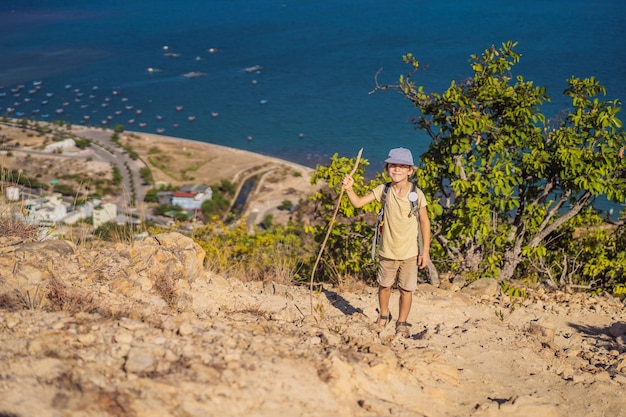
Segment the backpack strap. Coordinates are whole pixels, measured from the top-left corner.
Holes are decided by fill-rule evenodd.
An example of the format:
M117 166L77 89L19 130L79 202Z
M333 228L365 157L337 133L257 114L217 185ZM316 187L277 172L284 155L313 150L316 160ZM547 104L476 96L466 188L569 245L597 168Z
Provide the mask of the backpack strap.
M411 208L411 214L415 216L417 221L417 235L418 251L418 255L422 254L423 250L423 240L421 234L421 228L419 214L419 210L417 202L417 198L414 202L410 200ZM411 192L416 193L417 191L417 187L415 183L412 184Z
M421 227L419 213L419 209L417 206L417 198L416 201L411 201L411 212L416 216L417 224L417 236L418 252L418 256L422 255L424 250L424 244L423 237L421 231ZM436 267L433 265L432 261L430 261L427 268L428 272L427 271L428 278L431 284L438 285L439 281L439 278ZM417 192L417 185L414 183L412 183L412 192Z

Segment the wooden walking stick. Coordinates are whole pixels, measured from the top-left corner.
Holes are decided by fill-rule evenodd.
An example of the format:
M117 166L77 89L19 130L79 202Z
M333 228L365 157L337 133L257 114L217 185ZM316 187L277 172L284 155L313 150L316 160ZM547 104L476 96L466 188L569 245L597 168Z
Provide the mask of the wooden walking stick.
M341 199L343 195L344 191L343 183L341 189L335 209L331 220L329 224L327 232L322 244L315 263L311 274L310 283L310 297L311 315L313 312L313 282L315 273L333 226L340 206ZM357 169L359 164L363 148L361 148L357 155L355 164L349 175L353 176Z

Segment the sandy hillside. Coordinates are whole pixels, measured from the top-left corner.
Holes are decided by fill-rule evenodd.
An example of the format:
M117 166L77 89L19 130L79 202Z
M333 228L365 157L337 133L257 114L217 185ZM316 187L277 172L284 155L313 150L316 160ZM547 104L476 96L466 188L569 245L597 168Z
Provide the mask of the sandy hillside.
M5 237L0 240L0 415L9 416L318 416L404 416L455 417L512 416L613 417L623 415L626 405L626 316L622 302L615 298L530 289L525 299L514 300L502 295L493 280L445 283L439 289L423 283L416 291L409 320L413 325L410 339L398 339L391 325L379 330L371 325L376 317L376 291L372 287L352 285L351 289L325 285L321 292L312 294L306 288L272 282L246 282L245 277L222 277L204 269L202 249L179 234L165 234L130 244L107 245L91 251L60 240L31 244ZM391 313L397 317L397 292L393 292Z

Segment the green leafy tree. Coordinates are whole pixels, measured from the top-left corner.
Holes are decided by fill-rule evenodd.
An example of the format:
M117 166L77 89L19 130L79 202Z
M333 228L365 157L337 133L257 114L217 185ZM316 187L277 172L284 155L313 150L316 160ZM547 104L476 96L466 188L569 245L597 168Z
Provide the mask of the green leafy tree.
M290 200L286 199L281 202L281 203L277 208L280 210L290 211L293 207L293 202Z
M91 139L79 138L74 138L74 140L77 148L78 147L80 149L85 149L90 146L92 141Z
M215 216L222 217L226 215L230 206L230 201L220 192L217 189L213 194L212 198L203 202L201 206L201 209L204 217L207 219L211 218Z
M148 190L147 189L144 199L145 202L150 202L157 203L158 201L158 193L156 189L153 188Z
M145 183L152 183L154 182L153 178L152 173L149 167L145 166L140 168L139 172L142 179Z
M547 253L547 242L562 230L569 221L593 204L595 198L602 195L615 202L624 202L626 198L626 161L623 157L626 138L617 114L622 109L618 100L605 101L598 97L606 94L605 88L593 77L582 79L574 77L568 80L564 94L572 100L572 106L557 119L547 120L540 110L542 103L550 100L544 89L518 75L514 79L511 70L521 57L514 49L517 43L507 42L499 48L490 47L480 55L471 55L473 76L459 83L453 82L444 93L427 93L411 79L419 69L419 62L411 53L402 58L413 69L395 85L376 86L377 90L395 90L411 101L421 111L414 121L416 127L425 131L432 138L428 149L421 158L418 185L429 195L437 197L434 202L433 237L439 241L447 253L449 262L455 270L479 276L490 276L505 280L512 277L523 260L539 259Z
M112 164L112 184L117 185L118 185L122 184L123 178L120 169L116 166Z
M626 226L623 222L616 224L606 221L594 208L586 208L570 220L558 232L551 235L546 244L546 256L525 258L521 265L532 280L536 280L541 275L545 282L553 286L567 286L592 290L610 289L614 292L626 283Z
M217 189L218 192L227 197L233 197L236 191L236 186L230 181L226 179L223 179L220 183L220 184L212 188Z
M183 211L182 207L178 205L162 204L155 207L154 211L156 215L165 215L170 212L181 212Z

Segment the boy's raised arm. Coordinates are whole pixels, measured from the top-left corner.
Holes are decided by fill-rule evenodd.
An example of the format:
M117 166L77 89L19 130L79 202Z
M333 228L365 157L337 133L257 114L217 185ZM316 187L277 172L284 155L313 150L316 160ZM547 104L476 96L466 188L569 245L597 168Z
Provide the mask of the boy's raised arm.
M365 196L359 197L354 191L352 187L354 183L353 177L347 174L344 178L342 183L344 187L347 196L352 205L356 208L359 208L375 200L374 192L368 192Z

